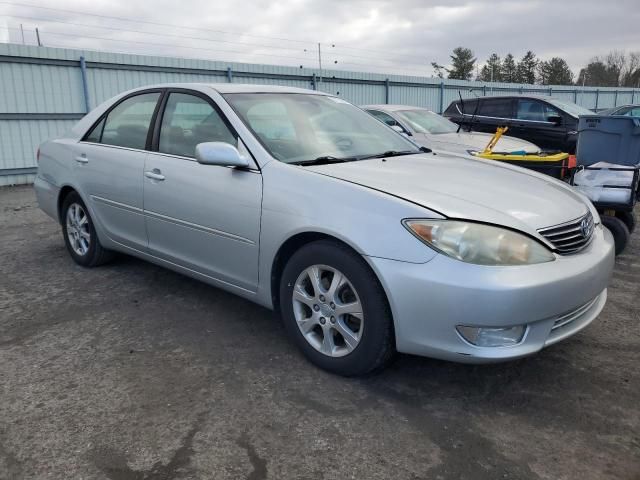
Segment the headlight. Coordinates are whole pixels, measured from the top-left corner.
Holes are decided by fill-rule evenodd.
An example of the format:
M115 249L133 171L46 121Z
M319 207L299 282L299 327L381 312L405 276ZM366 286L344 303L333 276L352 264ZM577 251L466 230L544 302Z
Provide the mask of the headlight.
M417 237L425 243L444 254L464 262L482 265L521 265L542 263L554 260L554 255L542 245L526 236L503 228L476 223L448 220L406 220L402 223Z

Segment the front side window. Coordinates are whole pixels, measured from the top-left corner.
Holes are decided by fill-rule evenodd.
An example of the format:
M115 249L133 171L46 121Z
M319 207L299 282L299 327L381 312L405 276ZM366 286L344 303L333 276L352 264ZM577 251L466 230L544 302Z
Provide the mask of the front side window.
M538 100L526 99L520 99L518 102L517 117L518 119L532 121L547 122L549 117L555 117L560 116L559 111L547 104Z
M455 133L459 129L457 125L441 116L427 110L421 109L416 109L414 110L406 110L398 111L397 114L399 116L417 132L422 133L438 134L449 133Z
M373 156L392 151L397 152L420 153L419 148L401 135L386 127L373 117L362 110L339 98L313 94L275 93L235 93L225 95L226 100L274 158L286 163L291 163L316 159L320 157L348 158L352 160Z
M508 98L504 99L490 99L482 100L478 113L478 115L483 116L501 118L512 118L512 100Z
M105 119L98 124L89 134L86 140L98 143L137 149L145 149L147 136L152 118L160 93L155 92L133 96L123 101L110 111ZM104 122L100 132L100 125Z
M193 158L195 154L195 148L199 143L210 142L224 142L236 146L238 141L222 118L209 102L197 96L183 93L170 93L166 105L162 119L159 136L158 150L163 153Z

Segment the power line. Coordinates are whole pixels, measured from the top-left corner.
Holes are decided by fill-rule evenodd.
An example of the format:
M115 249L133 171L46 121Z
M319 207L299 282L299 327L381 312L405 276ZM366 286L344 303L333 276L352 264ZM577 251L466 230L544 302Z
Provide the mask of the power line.
M286 47L261 44L214 39L184 35L180 35L167 33L159 33L137 30L98 25L90 25L54 19L50 19L41 17L37 17L18 15L8 14L6 17L13 18L40 21L42 22L69 25L85 28L95 28L108 30L143 34L157 36L170 37L221 43L225 43L275 49L286 50L295 50L299 51L299 47Z
M147 45L154 46L213 52L226 53L264 57L270 57L309 61L315 59L307 57L298 57L257 52L250 52L234 50L224 50L189 46L137 40L123 39L118 39L88 35L80 34L70 34L40 29L40 34L44 39L45 35L50 35L76 39L81 38L121 43ZM425 74L420 70L404 67L398 67L386 65L370 64L351 62L338 62L339 65L347 65L360 66L370 68L378 68L384 70L391 68L397 70L417 72ZM13 30L19 30L11 27L0 27L0 29ZM64 48L69 48L69 45L55 45ZM120 53L131 53L126 51ZM44 43L52 44L45 41ZM73 45L74 49L77 46Z
M40 21L48 23L76 26L83 28L93 28L146 35L169 37L219 43L224 43L264 48L292 51L299 51L297 48L266 45L252 43L231 41L181 35L166 33L159 33L108 26L94 25L87 25L79 23L39 17L16 15L8 15L8 18L14 18ZM376 58L374 57L348 54L330 51L330 55L337 57L344 57L366 59ZM355 62L334 61L334 64L362 66L367 67L371 65ZM380 65L380 68L394 67L400 69L411 70L413 69L401 66L388 65L387 67ZM387 62L394 62L394 60L380 58L376 60ZM301 59L306 61L310 58L292 57L287 56L286 58ZM217 50L221 52L236 53L241 53L236 51ZM93 37L78 33L77 37L84 37L91 38ZM112 41L122 41L117 38ZM199 48L197 47L187 47L190 48ZM95 37L97 40L101 37ZM303 52L307 52L306 48ZM55 32L52 32L55 36Z
M375 53L389 55L396 57L410 58L417 59L421 61L426 60L422 57L415 55L400 54L396 52L375 49L365 48L360 48L345 46L341 44L331 43L332 47L333 46L345 49L350 50L362 51Z
M227 31L165 23L139 20L139 19L134 20L122 17L103 15L87 12L64 9L14 2L0 1L0 4L60 12L128 22L167 27L167 26L177 28L229 35L236 35L290 42L308 45L317 44L317 42L278 37L250 34L242 32L231 32ZM424 58L414 55L401 54L394 52L375 49L351 47L340 45L339 48L352 50L369 52L391 56L395 59L399 57L418 60L418 65L422 65ZM207 39L200 37L183 37L173 34L165 34L165 36L170 36L178 38L189 38L217 42L243 44L257 46L254 44L225 40ZM28 17L8 14L8 16L69 24L74 25L84 26L86 25L56 20L50 20L34 17ZM374 58L378 59L380 58L374 57L341 53L340 56L369 59ZM93 27L114 30L126 30L112 27L93 25ZM268 45L271 48L285 49L289 47L280 47L273 45ZM138 31L136 32L157 35L161 35L151 32L144 32ZM336 43L324 43L335 48ZM265 45L258 45L261 47L268 47Z
M33 8L75 14L90 16L100 18L116 20L137 23L166 27L170 27L218 33L268 39L292 42L310 45L315 45L317 42L278 37L274 37L261 35L249 34L242 32L233 32L197 27L165 23L146 21L138 19L134 20L123 17L111 16L79 11L49 7L45 7L37 5L13 2L0 1L0 4L20 7Z
M260 44L217 39L195 36L182 35L167 33L161 33L100 25L89 25L80 23L48 18L20 15L8 14L7 17L16 19L29 20L66 25L76 26L83 28L94 28L106 30L126 32L147 35L177 38L218 43L224 43L274 49L292 51L299 51L299 47L287 47L272 45ZM364 59L374 59L389 62L397 61L393 60L382 58L378 58L370 56L356 55L329 50L330 54L340 57L344 57ZM335 44L330 46L335 48ZM307 48L303 51L307 52Z
M80 35L49 31L39 30L43 37L45 33L49 35L77 38L83 38L106 41L126 43L132 43L155 46L175 48L181 48L194 50L211 51L225 53L232 53L250 55L256 55L290 59L305 60L303 61L314 60L307 57L297 57L286 55L280 55L264 53L252 53L244 51L212 49L207 47L198 47L145 41L126 39L119 39L80 34Z

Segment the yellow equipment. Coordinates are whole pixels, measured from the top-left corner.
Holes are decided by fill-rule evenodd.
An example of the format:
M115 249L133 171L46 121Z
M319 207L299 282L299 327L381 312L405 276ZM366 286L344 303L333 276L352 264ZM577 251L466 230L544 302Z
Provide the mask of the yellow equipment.
M560 152L547 154L540 152L534 154L530 153L524 153L520 154L511 152L493 152L493 149L503 134L507 132L508 127L498 127L496 132L482 152L470 152L475 156L486 159L510 162L536 163L540 162L544 163L563 162L569 158L569 154Z

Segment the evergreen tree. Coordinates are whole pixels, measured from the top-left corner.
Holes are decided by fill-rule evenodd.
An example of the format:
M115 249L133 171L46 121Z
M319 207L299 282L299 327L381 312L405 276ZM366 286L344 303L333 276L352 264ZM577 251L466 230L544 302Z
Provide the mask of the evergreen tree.
M505 57L502 63L502 81L510 83L517 83L518 79L517 74L517 66L514 57L510 52Z
M539 75L542 84L547 85L571 85L573 82L573 73L565 60L559 57L554 57L547 61L540 62L538 67Z
M458 47L453 50L453 54L451 55L452 67L448 71L448 78L453 79L470 80L474 71L476 59L471 49L462 47Z
M498 82L502 81L502 63L500 57L494 52L489 58L486 63L482 68L479 76L479 80L486 82L492 82L490 81Z
M536 80L536 73L537 67L539 62L536 56L532 51L528 51L518 63L517 68L517 83L534 84Z

